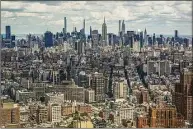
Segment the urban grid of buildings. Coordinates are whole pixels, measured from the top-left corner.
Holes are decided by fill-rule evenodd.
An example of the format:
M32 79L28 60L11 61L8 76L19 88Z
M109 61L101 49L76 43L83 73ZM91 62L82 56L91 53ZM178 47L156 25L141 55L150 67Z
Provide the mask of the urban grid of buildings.
M83 21L83 27L79 32L75 27L73 32L69 33L67 27L67 19L65 16L64 21L64 27L61 32L54 34L48 30L41 36L27 35L26 39L16 39L15 35L11 35L11 26L6 26L6 36L1 38L1 63L0 116L0 128L26 128L30 127L35 128L41 127L50 128L55 128L59 127L68 128L158 128L188 128L193 127L193 82L192 53L192 39L185 38L178 35L178 30L175 30L174 36L168 37L162 35L148 34L148 28L143 31L127 31L124 20L117 21L118 34L107 33L108 26L105 21L105 16L101 35L98 30L92 30L92 26L90 26L90 33L86 36L85 29L86 20Z

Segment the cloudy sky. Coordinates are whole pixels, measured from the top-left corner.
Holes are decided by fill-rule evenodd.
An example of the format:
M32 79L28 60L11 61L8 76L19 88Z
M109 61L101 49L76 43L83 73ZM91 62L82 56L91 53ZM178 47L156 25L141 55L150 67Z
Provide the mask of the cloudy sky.
M61 32L64 25L64 17L67 17L67 31L71 32L76 25L78 31L83 27L83 19L86 19L86 32L89 33L89 28L91 25L93 29L97 29L101 32L103 20L104 15L106 18L108 33L112 32L116 34L118 33L118 20L125 20L126 30L134 30L134 31L139 29L143 30L147 27L147 31L150 35L155 32L157 34L174 34L175 29L179 30L179 34L184 35L192 35L192 6L191 8L192 2L190 1L126 1L103 1L66 1L68 2L60 1L51 1L31 2L27 1L15 2L1 1L1 32L5 33L5 25L11 25L11 30L13 34L26 34L30 33L37 34L41 34L48 30L54 32Z

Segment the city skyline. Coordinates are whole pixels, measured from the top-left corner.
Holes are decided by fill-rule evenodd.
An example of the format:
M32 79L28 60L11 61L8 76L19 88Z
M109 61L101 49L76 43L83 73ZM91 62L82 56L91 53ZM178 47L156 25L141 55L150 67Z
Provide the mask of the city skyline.
M118 34L119 26L119 20L124 20L125 22L126 30L133 30L135 31L139 29L143 31L147 28L147 33L151 35L152 33L160 34L174 34L174 30L178 30L180 35L191 35L192 19L191 1L135 1L121 2L110 1L112 2L83 1L79 2L73 1L63 2L65 1L51 1L31 2L33 1L23 2L19 1L17 2L13 2L3 1L1 9L1 29L1 33L4 34L6 25L10 25L13 34L24 34L28 33L41 34L48 30L54 33L58 32L62 32L62 28L64 27L64 17L68 18L67 19L67 32L72 32L74 26L78 31L83 28L83 21L85 18L86 26L86 32L88 35L91 25L93 30L99 30L100 34L102 31L103 18L105 17L107 28L107 33L111 33Z

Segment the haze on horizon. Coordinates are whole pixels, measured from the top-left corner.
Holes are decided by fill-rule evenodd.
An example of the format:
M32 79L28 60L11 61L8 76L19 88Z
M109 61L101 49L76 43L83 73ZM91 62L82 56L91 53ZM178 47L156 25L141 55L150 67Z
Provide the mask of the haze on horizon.
M83 19L87 20L86 21L86 33L88 33L91 25L93 30L96 29L101 33L102 26L104 15L106 20L107 28L108 33L118 33L118 20L125 20L126 30L135 30L139 29L143 31L147 28L147 33L151 35L152 33L161 34L167 34L174 35L174 30L178 30L179 35L192 35L192 2L190 1L118 1L120 2L114 1L39 1L41 2L35 1L36 2L28 1L19 1L15 2L11 1L1 1L1 33L5 33L5 25L11 25L11 34L29 34L27 33L42 34L48 30L54 33L61 32L64 25L64 17L67 17L67 31L72 33L73 27L77 27L78 32L83 26Z

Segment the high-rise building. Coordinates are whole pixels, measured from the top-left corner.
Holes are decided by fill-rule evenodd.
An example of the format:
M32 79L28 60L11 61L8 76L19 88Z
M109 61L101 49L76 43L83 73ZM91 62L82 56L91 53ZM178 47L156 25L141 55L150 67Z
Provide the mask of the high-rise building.
M146 47L148 44L148 40L146 28L145 27L144 36L144 43Z
M45 47L52 47L53 45L53 35L50 31L46 31L45 36Z
M143 49L143 32L140 32L140 52L142 47Z
M49 106L49 113L48 111L49 115L48 114L49 118L49 121L54 122L52 123L59 122L61 121L61 112L62 114L61 109L61 105L60 104L56 104L50 103Z
M148 76L150 74L155 74L157 71L158 65L157 67L157 62L152 60L148 60L150 61L147 61L147 72Z
M186 120L190 123L193 123L193 75L192 71L187 69L188 68L184 68L182 72L181 71L180 79L180 83L177 83L175 86L175 91L172 95L172 101L173 103L176 107L178 112L182 114L183 115L185 120Z
M83 26L84 34L85 36L85 18L83 21Z
M83 87L79 87L73 82L72 86L68 87L65 87L64 96L64 100L72 101L81 102L85 102L85 89Z
M11 39L11 27L10 26L6 26L6 39Z
M36 119L37 123L46 123L48 120L48 108L45 106L42 105L38 106L36 117L38 118Z
M150 127L159 128L177 128L182 127L180 128L184 127L185 124L184 119L180 114L178 114L176 109L175 106L166 104L167 103L161 103L157 106L152 106L151 105L149 114L150 116Z
M13 125L17 127L17 128L20 127L20 112L18 104L10 103L2 103L4 104L0 104L0 127L4 126L5 127L9 127L7 126Z
M98 30L93 30L92 33L92 48L94 48L98 47L99 43L99 37Z
M104 23L102 25L102 39L106 44L107 40L107 26L105 22L105 16L104 19Z
M123 19L122 24L122 36L124 36L125 32L125 24Z
M92 39L92 27L90 25L90 36Z
M155 32L153 35L153 46L154 46L156 41L155 38Z
M121 35L121 20L119 20L119 30L118 35L121 36L120 33Z
M94 90L90 89L86 89L85 92L85 102L90 103L95 102L95 94Z
M159 74L160 76L165 75L165 74L170 75L171 71L170 73L170 65L168 60L162 60L158 62L159 64L158 63L159 67L158 66L159 70Z
M123 78L122 77L119 81L115 81L117 80L113 81L113 85L112 83L113 87L113 96L115 99L116 100L121 100L119 99L126 100L127 98L127 90L128 92L127 85L127 80L126 80Z
M98 102L106 100L105 99L105 91L104 78L103 73L100 73L96 72L92 74L91 87L95 92L95 101Z
M175 39L178 38L178 30L175 30L175 36L174 37Z
M62 33L66 34L67 32L67 20L65 16L64 19L64 32Z

